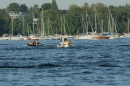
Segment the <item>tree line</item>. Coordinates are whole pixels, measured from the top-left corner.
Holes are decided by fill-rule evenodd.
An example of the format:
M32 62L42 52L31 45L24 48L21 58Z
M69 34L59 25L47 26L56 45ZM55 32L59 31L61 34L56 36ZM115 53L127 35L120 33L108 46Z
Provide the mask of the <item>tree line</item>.
M10 3L6 8L2 9L0 9L0 35L4 34L5 33L9 33L12 27L12 20L10 16L9 15L9 11L26 12L30 13L24 17L24 21L19 19L21 18L15 18L13 21L14 34L16 35L19 34L27 34L29 30L30 35L31 34L33 34L33 17L34 17L39 20L37 22L34 26L35 30L35 33L40 34L41 32L42 27L43 23L41 20L45 21L44 22L44 26L45 32L47 34L73 34L73 35L77 34L77 32L81 33L85 33L87 28L89 33L93 31L91 30L95 31L96 24L97 24L97 32L101 33L101 20L103 21L103 25L102 26L104 31L108 32L108 28L110 24L108 24L109 20L109 16L110 18L112 16L114 23L118 33L122 34L123 33L128 33L129 29L128 27L130 14L130 5L128 4L117 6L110 5L109 7L105 5L102 3L97 3L89 5L87 2L82 6L81 7L75 4L70 5L68 9L63 10L59 9L55 0L52 0L52 3L43 3L40 8L36 3L35 5L31 7L27 7L26 4L22 4L20 5L17 3ZM96 14L96 23L95 22L95 12ZM24 27L23 28L23 24L24 22ZM24 33L23 31L24 28ZM43 12L43 16L42 14Z

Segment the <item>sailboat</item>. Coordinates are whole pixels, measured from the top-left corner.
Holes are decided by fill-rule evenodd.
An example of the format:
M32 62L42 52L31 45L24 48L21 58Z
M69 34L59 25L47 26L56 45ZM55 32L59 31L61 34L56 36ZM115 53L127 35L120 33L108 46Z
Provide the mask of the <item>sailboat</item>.
M129 22L130 24L129 20L129 17L127 15L128 19L128 27L127 25L128 29L128 33L124 33L124 35L120 37L123 38L130 38L129 27Z
M91 38L100 40L103 39L101 40L105 39L109 39L110 37L106 35L104 35L103 28L103 19L102 22L102 26L101 24L98 16L97 11L95 7L95 6L94 4L95 17L95 29L96 35L95 35ZM97 25L96 20L97 22L96 17L98 17L98 21L99 21L102 32L103 33L97 34Z
M77 32L78 35L74 38L79 39L92 39L93 35L95 35L94 31L93 30L91 22L89 17L87 13L87 10L86 13L86 23L84 18L82 14L82 22L83 34L79 34L79 32ZM88 25L90 24L92 31L93 32L88 32ZM86 27L86 31L85 33L85 29Z

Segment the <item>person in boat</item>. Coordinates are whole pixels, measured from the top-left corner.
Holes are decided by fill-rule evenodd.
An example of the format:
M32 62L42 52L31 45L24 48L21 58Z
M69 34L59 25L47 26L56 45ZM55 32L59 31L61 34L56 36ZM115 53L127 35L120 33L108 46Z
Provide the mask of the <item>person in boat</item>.
M35 45L37 44L36 41L33 41L33 45L37 46Z
M64 40L64 44L67 45L68 45L68 39L66 37Z
M39 42L37 42L37 44L42 44Z
M69 44L70 45L73 43L70 41Z
M30 41L28 44L32 45L33 43L33 41Z
M64 42L65 37L64 36L63 34L61 37L61 40L59 41Z

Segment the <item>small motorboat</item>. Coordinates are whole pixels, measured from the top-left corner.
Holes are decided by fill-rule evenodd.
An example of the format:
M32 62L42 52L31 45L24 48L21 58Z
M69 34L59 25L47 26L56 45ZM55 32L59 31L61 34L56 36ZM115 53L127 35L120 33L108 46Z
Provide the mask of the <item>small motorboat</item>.
M37 41L39 40L37 38L33 38L29 40L31 41L30 42L26 44L29 46L43 46L45 45Z

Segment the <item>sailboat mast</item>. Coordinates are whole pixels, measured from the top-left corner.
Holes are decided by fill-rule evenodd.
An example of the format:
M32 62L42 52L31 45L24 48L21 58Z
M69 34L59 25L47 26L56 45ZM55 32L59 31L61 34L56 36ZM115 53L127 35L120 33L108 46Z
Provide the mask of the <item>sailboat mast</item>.
M95 15L95 31L97 34L97 28L96 17L96 10L95 5L94 3L94 7Z
M128 18L128 35L129 33L129 16Z
M41 19L41 35L44 35L44 22L43 13L43 9L42 7Z
M40 32L42 36L42 27L43 29L42 22L43 24L42 19L42 13L41 16L41 32Z
M87 25L86 30L87 36L88 34L88 15L86 10L86 21Z
M44 30L45 29L44 24L44 19L43 8L42 9L42 15L43 27L43 35L45 35Z
M28 36L29 34L29 25L27 24Z
M50 25L49 27L50 21L48 16L48 34L49 36L49 31Z
M12 38L13 36L13 17L12 19Z
M23 17L23 35L24 33L24 15Z
M84 21L83 23L84 18L83 17L83 13L82 16L82 23L83 33L84 35L84 23L83 25Z
M33 33L35 36L34 25L34 13L32 13L33 15Z
M102 34L103 32L103 20L101 20L102 24Z
M66 33L66 29L65 24L66 20L65 22L65 16L63 16L64 18L64 36Z
M61 23L61 36L62 34L62 17L60 17Z

